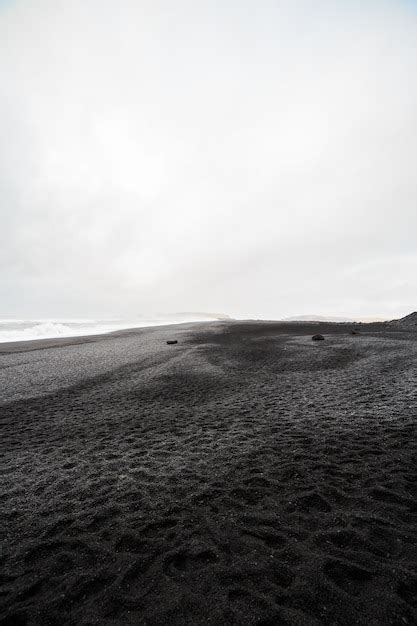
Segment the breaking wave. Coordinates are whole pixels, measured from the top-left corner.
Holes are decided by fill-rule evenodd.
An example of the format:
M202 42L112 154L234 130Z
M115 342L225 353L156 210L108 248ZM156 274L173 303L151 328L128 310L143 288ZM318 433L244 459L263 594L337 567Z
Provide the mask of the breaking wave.
M192 320L184 317L159 319L145 319L145 318L125 320L107 319L82 319L26 320L0 319L0 343L52 338L84 336L89 335L103 334L130 328L137 328L151 326L157 326L166 324L179 323ZM197 315L194 321L198 321Z
M21 341L47 338L68 337L86 334L94 334L97 332L106 332L96 329L93 324L66 323L47 321L40 321L0 320L0 342L4 342Z

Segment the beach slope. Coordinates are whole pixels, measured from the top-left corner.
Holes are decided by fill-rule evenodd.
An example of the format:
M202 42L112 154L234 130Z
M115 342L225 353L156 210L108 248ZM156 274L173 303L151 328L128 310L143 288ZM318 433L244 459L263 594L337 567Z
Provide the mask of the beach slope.
M111 335L2 345L0 351L1 500L0 619L1 625L78 624L255 624L262 626L281 624L417 624L417 332L380 324L363 325L355 336L348 324L249 322L215 322L117 332ZM322 333L326 341L312 342L312 334Z

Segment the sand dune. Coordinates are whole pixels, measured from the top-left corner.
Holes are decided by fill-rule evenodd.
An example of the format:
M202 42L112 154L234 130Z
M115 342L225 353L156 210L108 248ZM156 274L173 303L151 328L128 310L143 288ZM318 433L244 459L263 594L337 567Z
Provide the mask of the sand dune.
M311 342L318 324L219 322L124 332L72 342L61 340L3 347L0 352L0 390L2 509L0 624L42 624L307 624L417 624L417 400L417 333L375 324L362 329L360 336L350 336L346 325L321 324L325 342ZM176 347L165 344L167 339L178 339Z

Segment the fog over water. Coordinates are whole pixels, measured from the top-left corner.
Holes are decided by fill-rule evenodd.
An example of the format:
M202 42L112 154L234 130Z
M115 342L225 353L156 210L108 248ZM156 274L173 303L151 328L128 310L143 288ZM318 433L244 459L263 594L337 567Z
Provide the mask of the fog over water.
M301 314L398 317L417 309L417 176L417 4L410 1L283 0L279 1L169 1L0 0L0 225L0 318L38 319L155 317L153 311L220 311L236 317L277 318Z

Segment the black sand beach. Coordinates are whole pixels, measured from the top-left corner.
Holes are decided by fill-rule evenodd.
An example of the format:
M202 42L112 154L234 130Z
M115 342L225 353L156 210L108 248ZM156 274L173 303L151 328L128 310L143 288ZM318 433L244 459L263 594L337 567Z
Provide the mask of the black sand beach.
M417 333L380 324L362 325L359 335L351 335L352 325L249 322L220 322L125 331L106 336L1 345L0 350L1 496L0 621L1 625L105 624L225 624L290 625L417 624ZM312 342L311 335L322 332L326 341Z

